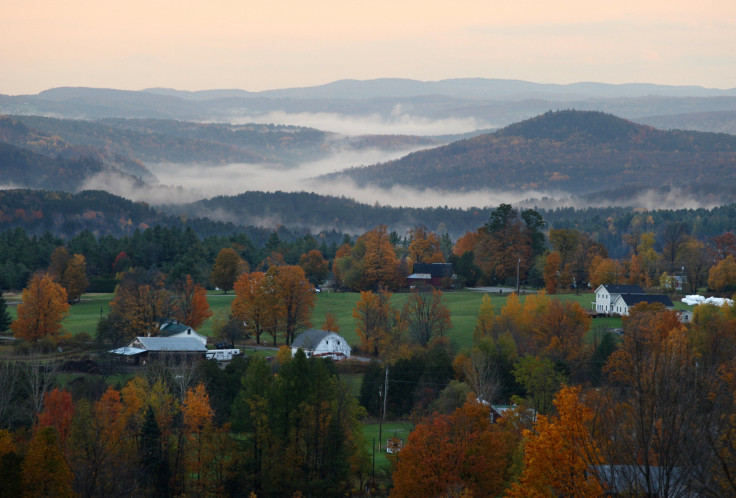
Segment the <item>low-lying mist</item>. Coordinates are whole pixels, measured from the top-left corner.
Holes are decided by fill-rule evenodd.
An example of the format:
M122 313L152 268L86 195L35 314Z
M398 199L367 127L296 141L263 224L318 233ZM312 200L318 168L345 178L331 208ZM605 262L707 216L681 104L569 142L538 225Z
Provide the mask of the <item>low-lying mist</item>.
M481 129L488 129L496 126L484 120L471 117L452 117L437 119L413 115L405 111L402 106L396 105L388 116L377 113L367 115L353 116L344 114L325 112L315 112L292 113L284 111L274 111L264 114L233 115L227 119L233 124L264 123L301 126L350 135L408 135L431 136L448 135L468 133Z

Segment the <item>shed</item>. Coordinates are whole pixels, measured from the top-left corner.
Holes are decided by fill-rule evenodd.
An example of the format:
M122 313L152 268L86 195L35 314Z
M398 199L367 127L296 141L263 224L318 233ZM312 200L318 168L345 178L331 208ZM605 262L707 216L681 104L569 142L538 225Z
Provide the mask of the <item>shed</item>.
M137 337L126 346L108 351L111 353L119 356L120 360L130 363L144 365L147 361L160 358L172 358L176 361L180 361L188 358L204 358L207 351L206 346L202 344L200 340L190 337Z
M451 287L453 279L453 268L451 263L415 263L413 266L413 273L406 278L411 285L431 285L435 287Z
M307 357L317 357L330 358L334 360L339 360L349 358L351 354L351 348L345 339L341 336L334 332L316 329L309 329L298 335L291 344L292 352L292 357L300 348L304 351Z

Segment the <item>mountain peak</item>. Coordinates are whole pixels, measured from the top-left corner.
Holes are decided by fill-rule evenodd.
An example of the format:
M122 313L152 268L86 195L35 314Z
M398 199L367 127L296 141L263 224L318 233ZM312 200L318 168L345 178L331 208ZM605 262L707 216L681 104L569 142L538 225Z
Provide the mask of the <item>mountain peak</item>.
M520 136L525 138L538 140L545 139L561 142L575 142L584 141L600 143L617 142L629 139L635 135L652 128L643 126L607 113L594 111L559 110L557 111L549 111L541 115L511 125L498 131L496 136Z

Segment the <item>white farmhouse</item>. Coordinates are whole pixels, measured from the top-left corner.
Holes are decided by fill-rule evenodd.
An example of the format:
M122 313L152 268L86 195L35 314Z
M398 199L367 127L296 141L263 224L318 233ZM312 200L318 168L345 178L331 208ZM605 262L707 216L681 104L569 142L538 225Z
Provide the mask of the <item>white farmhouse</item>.
M595 290L596 300L592 305L595 312L600 313L614 313L613 305L614 301L622 294L645 294L645 291L639 285L620 285L602 284Z
M349 358L351 353L351 348L345 339L334 332L316 329L311 329L303 332L296 337L291 345L292 349L292 356L294 356L299 349L303 350L308 358L315 357L331 358L334 360L339 360Z
M612 304L612 309L611 313L624 316L628 316L630 308L640 303L646 303L650 304L655 303L661 303L667 309L671 311L674 307L672 302L668 295L654 294L619 294Z

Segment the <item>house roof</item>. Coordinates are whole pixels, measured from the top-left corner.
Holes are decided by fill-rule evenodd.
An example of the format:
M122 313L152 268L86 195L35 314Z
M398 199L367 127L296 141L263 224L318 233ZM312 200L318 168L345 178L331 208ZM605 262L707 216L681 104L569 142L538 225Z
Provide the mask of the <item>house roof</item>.
M315 329L309 329L299 334L294 340L291 345L292 348L301 348L307 350L314 350L321 341L329 335L333 334L339 337L340 336L330 331Z
M406 278L409 279L417 279L430 280L432 276L431 274L427 273L413 273Z
M620 297L626 305L630 307L643 302L651 304L652 303L660 303L667 307L673 307L673 304L669 296L661 294L635 294L621 294Z
M174 352L178 351L185 352L206 352L207 348L200 340L190 337L137 337L135 341L139 343L148 351L169 351Z
M431 275L431 277L451 277L453 269L451 263L415 263L413 266L413 273L423 274L427 273Z
M607 284L603 284L598 288L603 287L611 294L645 294L645 291L638 285L619 285Z
M176 334L185 332L192 327L180 323L176 320L167 320L160 328L159 336L167 337Z

